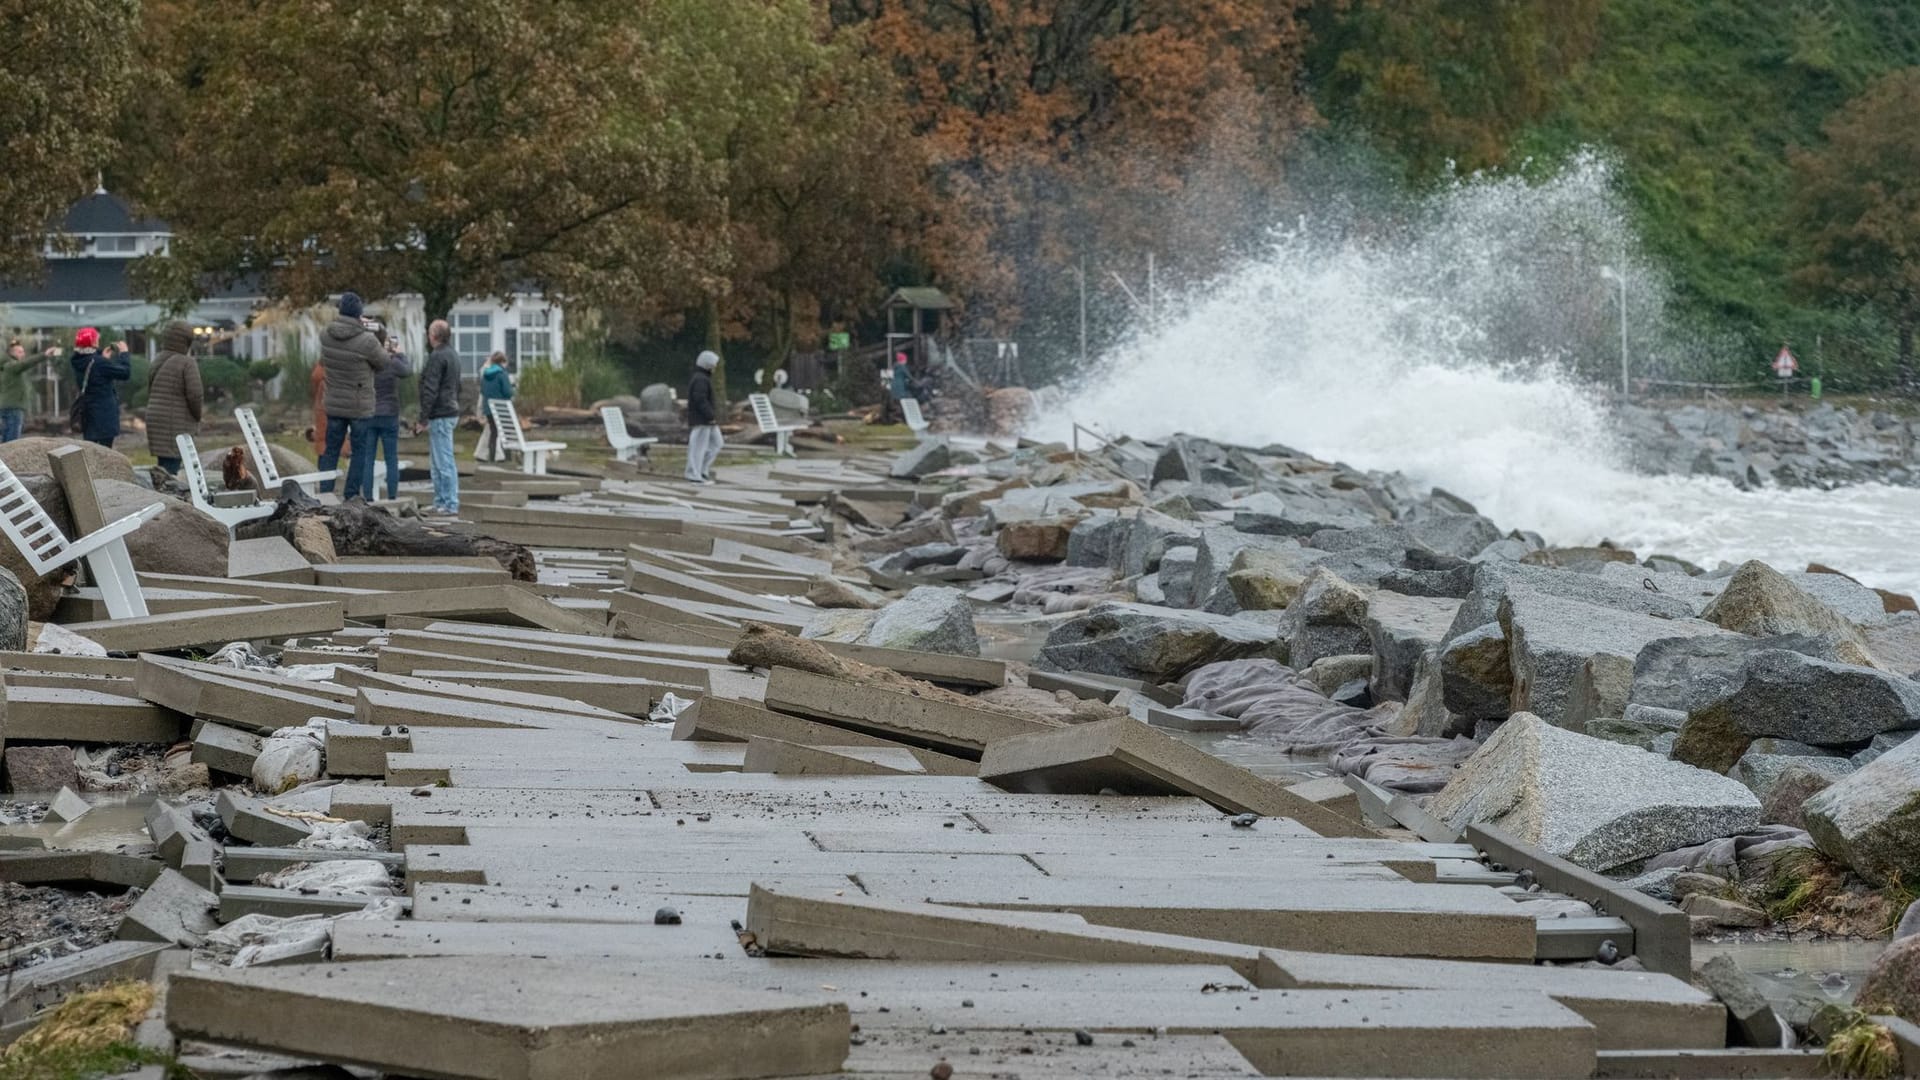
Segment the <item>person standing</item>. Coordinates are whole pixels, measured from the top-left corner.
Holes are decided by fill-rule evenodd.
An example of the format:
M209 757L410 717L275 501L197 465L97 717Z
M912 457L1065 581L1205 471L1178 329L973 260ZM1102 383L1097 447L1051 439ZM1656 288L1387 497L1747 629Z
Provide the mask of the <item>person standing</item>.
M77 331L70 363L79 390L72 414L78 421L79 432L85 440L110 448L120 432L120 403L114 383L128 381L131 371L124 340L101 348L98 330L87 326Z
M374 376L375 408L369 422L372 442L385 461L385 491L387 500L397 499L400 467L398 455L399 411L398 381L413 374L411 364L395 339L389 336L384 327L375 331L376 337L387 350L387 365ZM373 489L373 469L369 465L367 499L371 502L377 493Z
M497 400L511 401L514 397L514 388L511 377L507 369L507 358L503 352L495 351L490 356L481 376L481 409L486 428L484 443L484 461L500 461L504 455L500 447L500 431L494 418L491 403Z
M343 294L338 305L339 315L321 332L322 362L326 367L324 407L327 416L325 446L317 468L323 472L337 468L343 444L351 442L351 459L342 497L367 496L371 491L373 452L370 422L375 406L374 377L387 366L387 352L361 320L364 307L361 297L350 291ZM331 492L333 481L323 481L321 491Z
M460 378L458 353L451 345L451 328L445 320L434 320L428 328L429 355L421 372L419 408L421 420L428 429L434 499L432 513L457 516L459 509L458 478L453 436L460 414L459 404Z
M705 485L712 484L711 470L724 443L718 423L718 416L712 382L712 373L719 364L719 356L711 351L702 351L696 359L696 369L691 378L687 394L689 435L685 477L689 482Z
M176 438L179 434L198 435L203 409L203 384L197 363L191 354L193 339L192 330L184 321L172 321L162 329L159 353L149 374L147 407L145 413L148 446L160 467L175 475L182 465Z
M0 362L0 443L11 442L21 437L26 413L31 404L32 394L30 383L31 371L39 364L39 357L29 358L22 343L15 341L8 346L6 359Z

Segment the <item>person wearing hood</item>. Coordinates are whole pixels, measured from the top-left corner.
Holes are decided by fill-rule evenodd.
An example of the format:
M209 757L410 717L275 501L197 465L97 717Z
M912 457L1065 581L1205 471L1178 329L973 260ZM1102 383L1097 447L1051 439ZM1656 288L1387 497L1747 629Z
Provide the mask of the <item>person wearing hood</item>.
M491 403L497 400L513 400L515 392L512 378L507 366L508 360L504 352L494 351L481 371L481 391L479 404L485 428L482 444L483 460L498 461L505 456L500 447L500 431L494 419Z
M375 412L375 377L388 366L387 351L361 319L365 305L356 292L343 293L338 305L339 314L320 334L326 384L324 407L327 417L325 447L317 466L321 472L337 469L343 444L351 443L350 462L342 497L371 499L373 452L371 419ZM324 481L321 491L332 492L332 481Z
M99 331L87 326L77 331L70 363L79 392L70 415L73 425L85 440L110 448L120 432L120 403L114 383L130 380L131 370L125 343L120 342L101 348Z
M161 332L160 350L149 373L145 418L148 446L160 467L176 475L182 466L176 437L181 434L198 435L204 402L202 378L196 361L190 354L194 335L186 322L172 321Z
M387 500L397 499L400 468L398 449L400 418L398 383L400 379L410 377L413 373L410 361L400 349L397 339L391 337L384 328L376 332L376 337L388 351L386 367L375 376L375 410L370 422L376 448L386 460L385 484Z
M711 375L719 363L719 356L710 350L699 353L687 393L689 436L685 478L690 482L703 485L712 484L711 471L724 443L718 423L718 415Z

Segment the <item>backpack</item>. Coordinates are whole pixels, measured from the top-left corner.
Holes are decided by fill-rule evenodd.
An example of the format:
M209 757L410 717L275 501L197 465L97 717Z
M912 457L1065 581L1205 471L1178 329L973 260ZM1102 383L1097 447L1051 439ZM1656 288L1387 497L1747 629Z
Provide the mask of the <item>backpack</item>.
M88 363L84 371L79 392L70 406L68 421L70 433L84 436L85 426L85 416L84 403L92 369L98 358L97 353Z

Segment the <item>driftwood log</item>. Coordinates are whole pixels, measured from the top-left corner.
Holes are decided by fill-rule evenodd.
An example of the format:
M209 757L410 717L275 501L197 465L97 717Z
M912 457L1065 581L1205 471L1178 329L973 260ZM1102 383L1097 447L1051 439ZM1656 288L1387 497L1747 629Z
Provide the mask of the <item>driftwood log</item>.
M537 581L536 563L529 548L484 536L453 533L430 527L417 519L397 517L383 509L356 499L325 506L292 480L284 481L277 509L267 518L241 526L237 532L244 537L278 535L297 545L295 534L300 522L312 520L323 522L337 555L415 558L486 556L495 560L518 581Z

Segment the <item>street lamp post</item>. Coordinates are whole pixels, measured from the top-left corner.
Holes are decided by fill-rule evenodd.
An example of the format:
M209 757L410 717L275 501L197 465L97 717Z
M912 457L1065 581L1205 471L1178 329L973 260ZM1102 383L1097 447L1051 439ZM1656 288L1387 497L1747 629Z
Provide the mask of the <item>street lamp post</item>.
M1601 275L1604 279L1616 282L1619 289L1618 301L1620 321L1620 349L1621 391L1623 399L1629 395L1629 370L1627 304L1627 284L1624 273L1616 272L1611 266L1602 266Z

